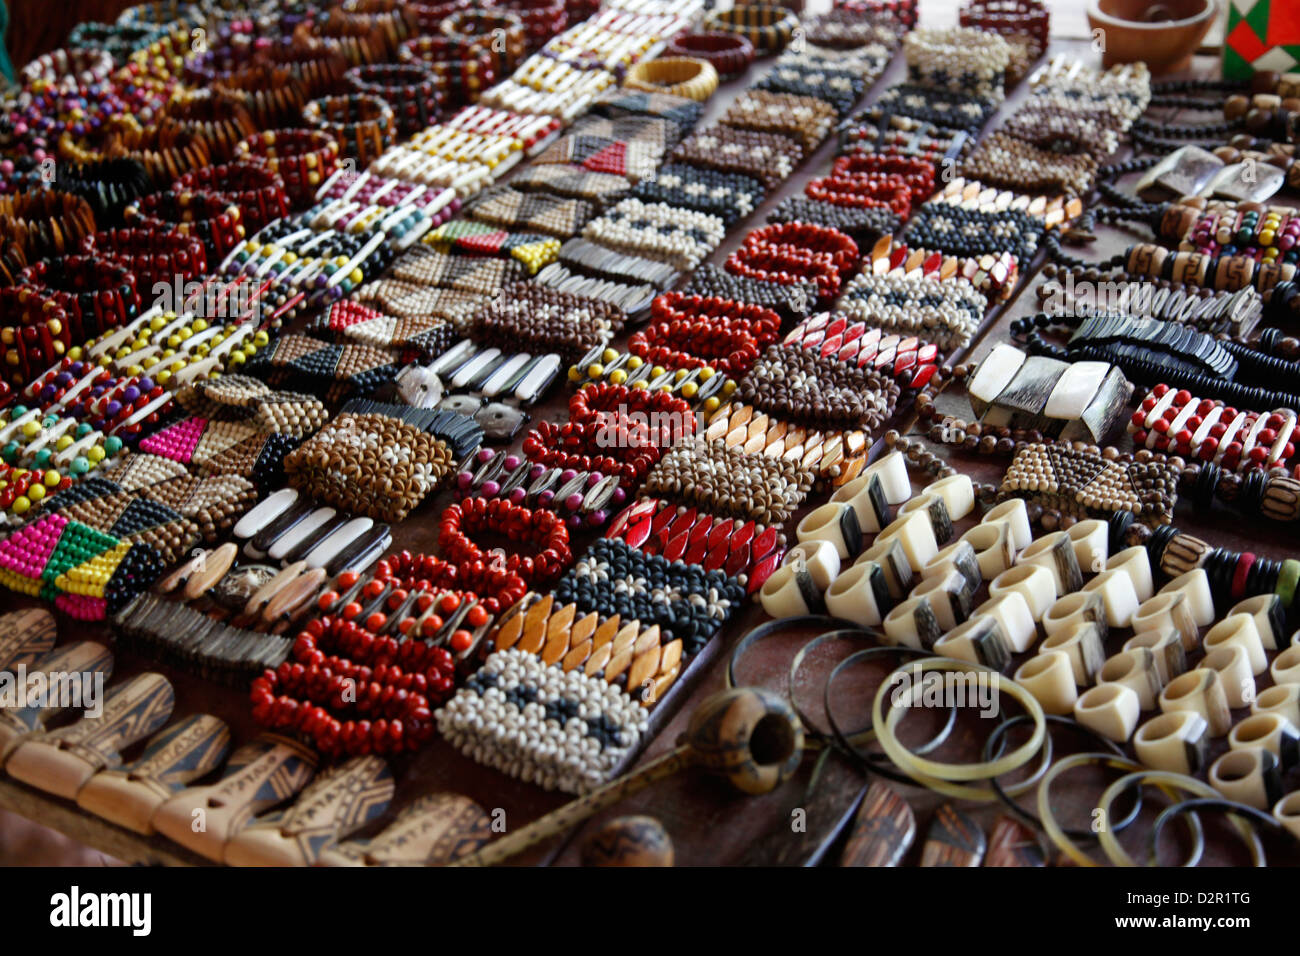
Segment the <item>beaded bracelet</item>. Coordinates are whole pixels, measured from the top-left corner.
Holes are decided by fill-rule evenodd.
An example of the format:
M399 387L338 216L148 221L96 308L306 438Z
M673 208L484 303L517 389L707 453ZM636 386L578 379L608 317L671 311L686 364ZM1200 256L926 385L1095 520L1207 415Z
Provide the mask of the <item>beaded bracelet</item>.
M695 126L702 114L702 104L695 101L658 92L643 92L627 91L620 88L607 90L593 101L591 110L592 114L614 118L629 115L657 116L674 122L683 127Z
M508 185L501 185L485 191L467 208L466 214L472 219L500 228L539 232L565 239L574 237L595 212L591 205L580 200L555 197L545 193L523 193Z
M563 0L494 0L493 9L507 10L520 18L528 35L530 52L542 46L553 37L563 32L570 22L570 17Z
M938 167L946 158L957 159L974 141L964 132L945 128L926 121L869 108L842 122L839 127L839 150L842 154L861 153L919 157Z
M468 43L483 53L489 53L496 77L508 77L526 56L528 47L528 35L523 23L518 16L511 12L489 13L479 13L466 10L453 13L441 22L440 30L443 35L455 40Z
M311 101L304 107L302 116L305 124L328 133L340 144L345 154L365 164L378 157L393 141L396 135L396 124L392 108L382 98L363 94L354 94L349 96L331 96Z
M557 259L562 244L559 239L538 233L506 233L490 225L470 220L456 220L430 231L422 241L441 251L478 256L508 257L523 264L528 274L534 275Z
M403 282L387 279L379 279L358 287L352 297L354 301L375 307L390 315L405 319L429 316L447 319L459 328L467 328L474 312L485 300L484 296L453 289L430 288L422 284Z
M911 246L937 250L963 257L977 257L990 253L1011 253L1018 261L1028 262L1032 257L1045 230L1042 221L1033 216L1015 209L1006 209L998 213L988 213L932 200L915 210L904 232L904 240Z
M1084 153L1064 156L1050 149L1044 149L999 131L986 136L971 154L961 162L959 171L961 175L983 181L996 186L1029 190L1068 191L1082 194L1090 191L1097 167L1097 160L1091 155Z
M725 225L720 218L703 213L683 210L660 203L646 203L630 198L622 201L599 217L589 222L582 231L582 238L619 251L632 253L668 263L682 271L693 269L720 244L725 234Z
M317 22L301 22L292 30L291 41L301 44L315 43L340 53L351 67L376 63L390 58L397 46L406 35L406 25L398 13L377 15L355 14L336 8L326 11Z
M766 218L768 223L787 223L802 222L835 230L851 237L861 246L870 246L883 236L892 235L900 228L901 220L893 211L884 206L862 207L852 207L814 200L799 196L791 196L783 200L769 212Z
M747 454L720 441L699 440L681 444L665 452L654 467L646 475L642 493L698 505L710 513L754 520L770 525L782 524L794 513L812 487L813 475L788 459Z
M389 352L363 345L336 345L304 335L284 335L275 340L271 348L258 353L255 359L246 365L249 374L259 375L275 386L291 386L303 391L322 390L329 401L337 401L352 395L365 395L392 381L399 369L397 357Z
M261 163L284 182L286 191L297 208L310 202L319 186L338 168L339 144L330 133L321 130L281 129L266 131L246 139L239 144L235 153L237 160Z
M782 135L749 131L720 126L713 126L693 134L676 147L669 156L672 161L714 169L718 171L752 176L760 181L769 192L775 189L793 173L795 167L804 158L804 150L797 142Z
M664 93L704 102L716 91L719 81L718 73L709 60L686 57L663 57L658 59L639 62L629 70L623 82L624 88L633 90Z
M69 333L76 342L82 342L104 331L130 322L138 313L141 303L135 275L125 266L115 261L94 256L74 255L43 259L21 271L20 283L34 287L34 294L57 300L65 313Z
M946 352L969 343L982 322L987 303L974 286L964 281L935 282L921 275L899 274L875 275L864 271L850 281L836 304L837 309L852 317L885 331L906 334L923 334Z
M601 207L617 202L632 188L632 183L625 177L609 173L597 172L557 165L541 165L531 164L510 180L510 185L519 190L548 192L563 197L581 199Z
M469 40L438 36L419 36L404 42L399 49L400 62L425 65L432 73L436 91L447 107L473 102L496 81L499 75L490 52L474 45Z
M483 295L494 295L507 285L522 277L522 267L512 260L476 257L450 256L418 245L394 262L391 276L396 280L453 289Z
M681 33L670 39L665 51L669 56L694 58L707 61L713 66L720 80L731 80L745 72L753 62L755 54L753 44L743 34L727 31L716 31L700 33Z
M344 78L352 91L359 94L368 94L381 98L393 108L396 117L398 134L405 137L425 128L435 119L445 99L436 87L432 72L423 64L411 63L398 65L389 64L355 67L347 71Z
M351 341L378 349L400 351L404 357L414 355L426 361L446 351L454 342L456 335L454 323L442 316L428 315L394 317L349 300L332 304L321 324L324 329L328 329L340 341Z
M630 351L623 352L608 347L593 350L568 369L568 381L580 388L588 384L603 382L640 389L662 390L682 399L701 412L711 414L734 393L738 383L716 372L709 364L697 364L693 370L653 364Z
M810 282L815 284L817 292L814 302L833 298L840 290L842 279L840 271L828 256L820 256L794 246L743 246L729 256L724 264L727 271L744 278L789 285Z
M802 321L783 340L784 345L816 350L822 355L863 368L870 367L882 374L891 374L901 387L917 389L924 387L937 372L938 348L936 344L923 342L917 337L883 333L881 329L865 322L851 323L845 315L823 313Z
M255 64L216 81L212 87L217 96L237 103L249 113L259 129L272 129L297 121L303 107L310 98L307 87L299 80L294 72L287 67Z
M740 383L737 398L780 417L815 427L861 428L872 432L892 414L899 392L897 383L868 369L852 366L807 350L771 345L763 354L749 374Z
M264 166L253 162L234 162L190 172L178 179L173 186L178 195L178 201L183 207L198 199L214 204L239 207L245 229L258 230L273 220L287 216L289 211L288 199L280 178Z
M902 33L915 28L917 20L917 0L833 0L833 10L842 11L851 15L897 24L897 32Z
M437 715L438 731L457 750L484 764L543 788L582 795L609 780L636 750L646 726L645 709L619 688L577 669L567 671L544 664L539 657L516 648L491 654L478 672ZM502 726L520 728L513 736L486 735L488 709L500 710ZM542 724L525 724L524 706L542 707L544 716ZM579 721L578 738L568 736L576 717ZM495 704L489 694L502 696L503 705Z
M326 501L347 511L390 522L402 520L430 492L436 488L451 468L452 458L449 446L420 429L386 415L342 413L284 459L285 474L292 485L320 500Z
M844 175L831 175L810 180L805 187L805 193L810 199L822 203L854 209L887 209L902 221L909 216L912 206L911 191L903 180L896 176L877 177Z
M837 49L854 49L870 46L877 46L888 52L897 47L898 40L894 31L882 25L874 18L863 18L843 9L834 9L827 13L802 20L802 26L807 42L816 46Z
M801 317L811 313L820 294L815 283L798 281L787 284L757 280L736 275L707 262L694 272L689 283L682 289L685 294L712 296L769 308L786 317Z
M536 283L521 282L503 288L498 296L487 302L474 314L475 336L490 344L537 353L555 351L571 361L597 346L603 345L624 326L625 316L621 309L606 302L547 288Z
M36 191L0 197L0 237L13 242L21 249L29 261L48 255L56 255L71 251L85 236L95 232L95 219L90 205L80 197L51 191Z
M159 130L162 144L167 146L172 138L185 133L203 142L213 160L222 161L230 159L240 141L256 132L253 118L238 104L220 99L210 89L173 98L167 105L159 122Z
M806 151L810 151L828 136L836 121L837 113L833 107L816 98L769 92L755 89L746 92L736 99L718 121L722 125L785 135L802 143Z
M813 98L823 101L833 107L839 116L846 115L861 98L865 88L865 79L860 72L796 62L788 62L776 66L754 85L753 89Z
M786 538L776 527L705 513L661 499L640 498L613 518L605 537L622 541L640 550L703 567L708 571L721 570L741 583L752 593L760 587L765 576L786 555Z
M996 109L996 101L957 90L932 88L913 84L900 84L886 90L872 107L883 115L897 114L950 129L960 130L974 136L981 130Z
M768 55L778 52L788 44L799 25L798 16L788 8L772 4L756 3L738 5L727 11L711 11L705 16L704 25L706 29L738 34L749 40L757 52Z
M903 47L908 66L908 82L916 85L955 90L999 101L1003 98L1005 75L1011 51L1002 37L976 29L958 28L916 30L904 36Z
M682 641L685 653L696 654L740 608L745 587L718 571L706 572L703 568L648 555L630 548L624 542L601 538L592 544L587 553L564 575L553 590L554 600L562 605L575 602L581 610L619 616L624 621L638 620L643 627L657 624L662 631ZM628 585L625 591L619 587L620 581Z
M720 299L670 293L656 298L652 306L652 324L632 336L627 346L630 352L658 365L689 369L707 365L726 375L740 377L747 373L759 356L760 350L775 341L780 325L780 317L771 310Z
M701 168L686 164L668 163L658 168L653 177L642 180L632 192L632 197L645 202L655 202L716 216L729 226L738 220L751 214L764 198L765 190L762 183L750 176Z
M210 261L220 261L245 237L245 231L240 210L237 206L216 200L200 199L182 206L181 197L171 192L152 194L126 209L125 221L128 227L165 234L176 232L183 235L196 237L203 242Z

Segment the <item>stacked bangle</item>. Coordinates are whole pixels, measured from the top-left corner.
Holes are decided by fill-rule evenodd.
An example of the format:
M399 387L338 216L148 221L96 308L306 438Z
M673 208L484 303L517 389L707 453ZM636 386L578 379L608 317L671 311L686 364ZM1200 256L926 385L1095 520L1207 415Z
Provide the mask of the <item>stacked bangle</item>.
M441 92L436 86L432 71L423 64L412 63L403 65L384 64L351 68L344 76L353 92L380 97L392 107L397 119L399 135L406 137L428 126L436 117L443 100Z
M665 51L669 56L693 58L707 61L713 66L720 80L724 81L734 79L746 71L754 60L755 52L753 44L743 34L726 31L713 31L701 33L679 33L669 41Z
M314 98L342 91L344 73L349 67L346 57L338 51L319 43L305 44L282 42L270 45L262 54L272 66L287 68L302 85L306 97Z
M261 164L237 161L193 171L178 179L172 188L178 193L178 201L183 208L198 199L207 203L239 207L246 230L257 231L272 221L288 215L289 203L283 184L278 176Z
M749 40L756 51L764 55L770 55L780 51L789 43L799 23L797 15L787 7L766 3L739 4L726 11L710 11L703 22L706 29L738 34Z
M685 57L664 57L653 60L639 62L628 71L623 84L625 88L640 91L661 93L682 97L701 102L705 101L716 91L719 81L719 76L715 68L708 60Z
M295 206L303 206L311 201L320 185L338 168L339 144L332 134L323 130L281 129L266 131L247 138L236 148L236 158L262 164L284 182L286 191Z
M393 110L386 101L376 96L361 94L352 94L347 96L332 96L310 101L303 109L303 120L306 125L329 133L340 145L345 155L352 157L364 165L381 155L393 142L396 135L396 124Z

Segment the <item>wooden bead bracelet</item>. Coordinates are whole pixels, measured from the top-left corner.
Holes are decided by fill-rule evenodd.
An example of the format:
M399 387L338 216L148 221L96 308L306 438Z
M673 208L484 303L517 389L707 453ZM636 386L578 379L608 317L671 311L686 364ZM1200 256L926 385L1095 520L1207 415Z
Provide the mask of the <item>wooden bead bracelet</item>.
M713 66L720 80L724 81L736 78L747 70L755 56L754 46L747 37L739 33L726 31L713 31L700 33L680 33L669 39L665 52L670 56L695 58L707 61Z
M784 316L803 317L813 310L819 296L817 285L812 281L794 281L788 284L762 281L733 274L710 263L705 263L692 274L690 281L683 289L684 294L712 296L771 309Z
M888 206L849 206L797 196L790 196L783 200L766 215L767 222L777 224L801 222L835 230L850 237L861 246L870 246L883 237L893 235L901 227L901 219Z
M210 262L220 261L239 244L246 234L239 206L212 199L194 197L190 203L183 205L180 196L172 191L148 195L138 203L127 208L125 218L128 227L163 234L176 233L197 238L203 242Z
M628 71L623 83L624 88L640 91L658 92L704 102L716 91L719 81L719 76L711 61L683 56L669 56L637 63Z
M766 350L748 375L741 381L737 395L739 399L784 419L815 427L876 429L892 414L899 394L898 383L871 370L854 366L802 349L773 345Z
M19 277L22 283L33 287L34 294L58 301L66 316L69 334L76 343L84 342L106 330L126 324L138 314L141 303L135 275L125 266L115 261L90 255L74 255L42 259L23 270Z
M866 86L866 79L861 69L844 69L805 62L801 60L780 62L754 85L754 89L763 90L818 99L832 106L839 116L846 115L861 98Z
M43 256L61 254L72 251L83 238L95 231L95 218L90 205L82 198L68 194L50 191L35 191L0 197L0 237L16 243L30 262Z
M583 227L582 234L583 239L621 252L629 253L666 263L681 271L693 269L721 243L726 230L722 220L708 214L679 209L660 203L645 203L629 197Z
M337 170L340 151L338 141L328 132L321 130L293 129L267 130L247 138L239 144L236 150L236 158L262 164L284 181L287 194L298 208L313 200L317 189Z
M364 94L353 94L346 96L331 96L311 101L304 107L302 116L305 125L327 132L338 142L346 155L355 158L359 163L366 164L380 155L392 144L396 136L396 123L392 107L381 98Z
M259 129L273 129L297 121L305 104L311 97L306 86L289 67L255 64L217 80L212 87L217 96L235 102L247 111Z
M226 206L235 206L240 209L246 230L257 231L270 222L288 215L289 202L280 178L263 165L252 162L231 162L190 172L178 179L173 187L182 206L188 205L197 199Z
M743 278L786 285L793 285L808 282L816 283L817 291L816 301L831 299L839 292L842 280L840 271L829 254L817 254L796 247L782 246L743 246L728 257L724 264L727 271Z
M469 43L483 53L487 53L491 58L496 77L504 78L511 74L528 53L528 35L523 23L517 15L511 12L481 13L465 10L453 13L441 22L440 30L443 35L455 40Z
M698 438L694 443L684 443L667 451L645 477L643 493L699 506L710 513L758 521L767 525L781 524L795 512L813 485L813 475L787 459L747 454L720 441L708 442Z
M741 377L750 369L763 348L775 341L780 327L780 317L771 310L721 299L670 293L656 298L652 304L652 324L632 336L628 344L629 351L652 363L679 368L711 367L726 375Z
M346 72L345 79L350 89L355 93L372 95L381 98L393 108L397 124L397 134L407 137L431 124L437 116L446 99L436 85L432 71L422 63L384 64L354 67Z
M691 165L699 165L725 172L745 174L759 180L770 193L793 173L795 166L803 160L804 150L797 142L779 134L762 133L721 126L712 126L693 134L676 147L670 155L670 160Z
M517 505L506 499L465 498L460 503L448 506L442 513L438 536L439 548L447 560L461 566L483 564L518 574L530 587L543 587L555 581L573 561L567 525L561 517L549 510L533 510ZM521 554L513 543L511 552L502 558L491 557L469 537L482 531L502 535L512 542L529 542L538 550L532 557Z
M789 43L799 24L798 16L788 8L773 4L753 3L738 5L727 11L711 11L705 16L704 25L706 29L738 34L749 40L756 51L767 56L780 51Z
M475 337L485 342L514 350L522 348L536 354L556 351L566 360L573 361L593 348L605 344L622 329L626 318L621 308L608 302L548 288L536 282L520 282L505 287L498 296L484 304L474 315Z

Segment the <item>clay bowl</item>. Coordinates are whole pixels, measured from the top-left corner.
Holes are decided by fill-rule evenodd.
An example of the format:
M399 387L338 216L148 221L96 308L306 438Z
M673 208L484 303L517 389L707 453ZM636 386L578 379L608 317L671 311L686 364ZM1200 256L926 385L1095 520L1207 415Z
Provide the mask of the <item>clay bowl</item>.
M1094 34L1103 44L1103 64L1107 67L1116 64L1144 61L1153 74L1172 72L1186 68L1218 13L1217 0L1088 0L1087 15Z

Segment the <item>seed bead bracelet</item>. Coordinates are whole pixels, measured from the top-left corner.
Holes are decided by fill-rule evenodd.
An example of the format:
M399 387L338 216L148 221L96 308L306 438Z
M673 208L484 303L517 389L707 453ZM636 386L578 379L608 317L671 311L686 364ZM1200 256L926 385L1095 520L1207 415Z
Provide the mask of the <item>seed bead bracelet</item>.
M797 281L787 284L757 280L736 275L706 262L693 273L690 280L682 290L684 294L713 297L751 304L771 309L784 317L802 318L813 311L819 294L816 284L810 281L804 282Z
M436 86L432 71L422 63L384 64L354 67L344 75L350 89L355 93L372 95L381 98L393 108L396 119L398 136L406 137L430 125L436 118L444 99Z
M710 442L698 438L694 443L682 443L666 451L647 475L642 493L698 506L712 514L755 520L766 525L782 525L798 508L812 488L813 475L789 459L748 454L719 440Z
M474 336L480 340L511 351L522 349L537 354L555 351L571 362L596 347L604 345L623 328L626 318L621 309L607 302L551 289L534 282L520 282L504 287L498 295L484 303L475 313L473 319Z
M340 151L338 142L330 133L323 130L280 129L266 131L247 138L237 146L235 153L237 160L262 164L284 182L287 194L296 208L302 208L314 199L317 189L337 170Z
M1091 190L1098 164L1094 157L1086 153L1066 155L1029 143L999 131L986 136L960 166L960 175L998 186L1023 190L1064 191L1085 194Z
M741 377L752 367L761 349L775 341L780 327L780 317L771 310L721 299L671 293L656 298L652 304L652 324L632 336L628 344L629 352L657 365L687 369L708 366L725 375Z
M458 565L471 567L471 574L477 573L477 564L501 564L500 558L491 558L469 536L482 531L504 536L513 542L529 542L538 549L534 556L523 556L513 549L501 565L506 571L518 574L530 587L543 587L555 581L572 562L568 529L563 518L548 510L532 510L503 499L467 498L443 510L439 528L439 547L447 560Z
M438 732L459 752L482 764L542 788L582 795L608 781L636 748L647 725L646 709L618 687L577 669L566 671L522 650L512 649L493 653L437 715ZM542 708L542 720L525 713L525 709Z
M840 117L846 115L862 97L866 84L863 76L859 71L795 62L779 64L753 85L753 89L807 97L820 100L832 106Z
M69 162L60 167L58 183L61 191L84 198L91 206L97 221L106 224L119 222L124 208L154 190L144 166L133 159L112 159L88 163ZM20 184L15 176L14 188Z
M415 606L422 616L403 631L406 622L398 624L398 630L406 634L413 626L421 637L432 639L452 624L465 624L477 629L488 623L488 618L515 605L529 590L518 572L505 570L492 561L452 563L432 556L404 551L386 557L375 565L373 581L364 586L373 593L360 595L372 599L379 597L387 585L391 591L424 592L446 592L454 589L454 594L443 593L436 606L421 594ZM465 639L452 633L447 644L458 654L466 649ZM340 589L351 588L344 575L339 583ZM339 600L338 605L350 613L346 602Z
M847 182L861 180L900 180L907 186L913 203L920 203L930 198L934 191L935 168L932 162L916 158L872 154L853 153L839 156L832 165L832 177L846 178Z
M791 9L773 4L755 3L738 5L727 11L711 11L705 17L703 24L706 30L733 33L745 37L757 52L763 55L771 55L785 48L792 38L799 25L798 17Z
M642 256L667 263L681 271L688 271L694 268L717 247L725 236L726 228L721 218L703 213L680 209L661 203L645 203L629 197L583 227L582 237L589 241L618 251Z
M657 625L662 633L682 642L684 655L694 656L741 609L746 587L720 571L705 571L702 567L669 560L633 549L623 541L600 538L588 550L553 588L554 600L562 606L573 603L584 612L594 611L607 618L616 615L623 621L638 621L643 628Z
M1042 221L1033 216L1015 209L1006 209L994 214L937 201L924 204L914 211L904 233L904 240L909 246L935 250L958 256L978 258L987 254L1010 253L1019 262L1028 262L1033 256L1041 240L1047 231Z
M0 237L16 244L30 262L48 255L57 255L72 251L83 238L95 231L95 217L90 205L80 197L58 192L41 190L0 197Z
M639 91L664 93L702 102L706 101L716 91L719 81L719 75L710 60L679 56L670 56L639 62L628 71L623 83L624 88Z
M959 91L1001 101L1004 95L1005 74L1010 60L1010 48L1001 36L978 29L958 28L914 30L903 38L903 48L908 67L908 82L916 85Z
M665 51L669 56L694 58L707 61L713 66L720 80L726 81L738 77L748 69L755 56L754 46L746 37L738 33L722 31L699 33L680 33L669 40Z
M893 411L899 393L898 384L870 370L849 365L807 350L771 345L741 382L737 394L739 399L782 418L815 427L876 429Z
M805 152L798 142L782 135L743 130L722 126L712 126L687 138L672 151L669 158L675 162L706 167L725 172L749 175L761 182L769 193L791 176Z
M829 135L837 119L837 113L832 106L816 98L757 90L749 90L736 99L718 121L722 125L757 131L782 134L802 143L805 150L810 152Z
M332 96L310 101L304 108L302 116L305 125L329 133L341 146L345 154L364 165L381 155L394 141L397 132L394 113L388 103L379 97L363 94L352 94L347 96Z
M849 237L835 230L805 223L790 223L763 226L749 231L741 247L757 250L804 250L816 256L828 258L831 265L844 277L858 265L859 251L856 243Z
M507 184L487 189L469 205L465 214L472 219L503 229L545 233L563 239L572 238L592 217L595 211L591 205L580 200L552 196L546 193L524 193Z

